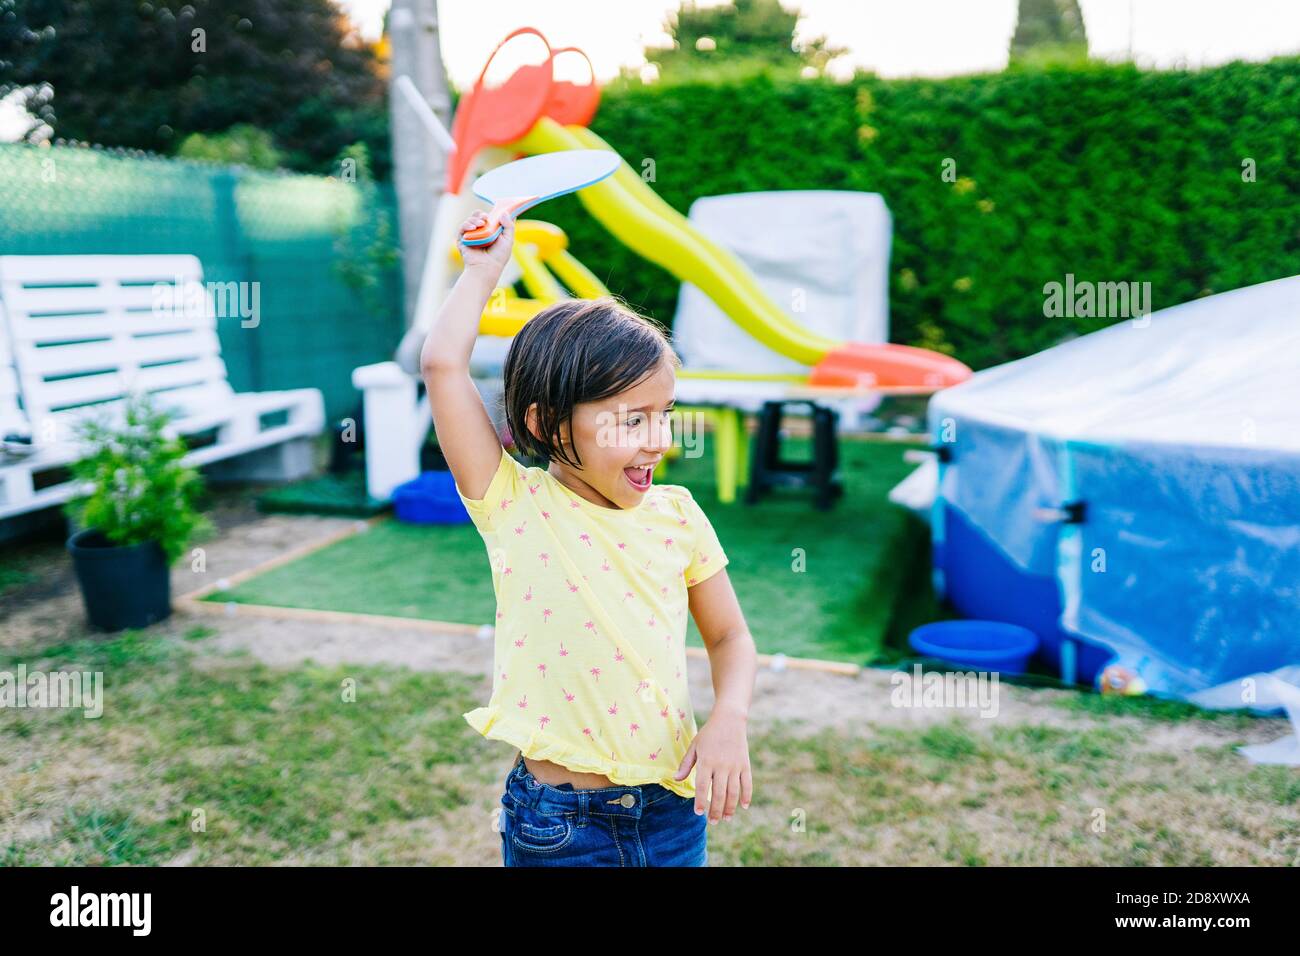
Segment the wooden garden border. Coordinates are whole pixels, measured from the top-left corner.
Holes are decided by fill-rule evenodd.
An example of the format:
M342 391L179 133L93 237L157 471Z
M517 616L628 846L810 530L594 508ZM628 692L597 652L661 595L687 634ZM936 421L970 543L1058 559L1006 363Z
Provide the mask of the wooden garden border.
M208 595L219 590L227 590L261 574L353 536L383 521L393 520L390 515L380 515L367 519L359 519L351 526L290 550L237 573L175 598L174 604L176 611L194 616L247 617L364 625L440 633L479 635L486 628L492 632L492 625L477 625L365 613L275 606L228 601L220 602L203 600ZM786 668L838 674L855 677L863 670L862 666L849 663L784 655L757 654L758 664L769 667L779 659ZM705 648L686 647L687 655L708 660L708 653Z

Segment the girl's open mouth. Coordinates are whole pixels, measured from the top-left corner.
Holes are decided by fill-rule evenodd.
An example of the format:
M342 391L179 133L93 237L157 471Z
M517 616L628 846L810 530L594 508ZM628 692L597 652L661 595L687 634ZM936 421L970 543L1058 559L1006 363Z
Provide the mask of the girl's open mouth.
M625 468L624 473L630 484L639 491L645 491L650 487L653 469L649 467L642 468Z

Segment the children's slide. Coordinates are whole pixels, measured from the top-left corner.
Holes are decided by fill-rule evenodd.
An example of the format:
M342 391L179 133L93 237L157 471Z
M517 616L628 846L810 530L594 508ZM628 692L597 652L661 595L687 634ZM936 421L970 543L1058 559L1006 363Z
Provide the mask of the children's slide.
M624 161L612 175L575 194L591 215L625 246L707 295L729 319L769 349L810 369L803 386L816 390L931 392L969 379L972 371L959 360L933 351L896 344L873 344L838 341L799 324L769 296L739 257L710 238L664 200ZM587 127L599 104L599 92L586 55L576 48L553 49L538 30L527 26L510 33L493 52L474 87L463 98L455 118L452 149L415 321L397 352L409 370L432 309L450 284L449 258L452 223L478 204L465 183L485 159L491 167L523 153L533 155L572 150L614 150ZM572 73L575 66L584 80L561 79L556 73ZM505 81L488 84L489 68ZM508 316L513 323L528 316ZM730 378L747 377L733 371Z
M710 239L655 193L625 161L611 177L576 194L590 214L624 245L707 294L729 317L767 347L813 369L808 384L851 387L948 386L968 378L971 372L963 363L931 351L892 344L838 343L796 323L764 292L748 269L734 254ZM574 149L612 149L599 136L583 126L564 126L543 115L528 134L510 146L529 154Z

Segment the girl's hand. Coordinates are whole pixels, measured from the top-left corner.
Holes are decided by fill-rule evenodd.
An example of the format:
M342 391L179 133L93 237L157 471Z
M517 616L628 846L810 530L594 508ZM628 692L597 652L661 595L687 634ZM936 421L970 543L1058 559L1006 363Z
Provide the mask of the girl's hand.
M716 824L719 819L732 820L737 802L748 809L752 795L752 781L747 743L746 718L740 714L715 708L708 721L692 741L675 776L677 780L685 779L695 763L696 777L695 809L698 814L707 812L710 824Z
M514 222L512 217L506 217L502 223L503 232L492 244L484 246L468 246L464 244L463 239L465 233L485 225L488 220L484 212L476 211L460 225L458 232L458 247L464 263L465 271L486 274L494 280L499 277L510 258L514 235Z

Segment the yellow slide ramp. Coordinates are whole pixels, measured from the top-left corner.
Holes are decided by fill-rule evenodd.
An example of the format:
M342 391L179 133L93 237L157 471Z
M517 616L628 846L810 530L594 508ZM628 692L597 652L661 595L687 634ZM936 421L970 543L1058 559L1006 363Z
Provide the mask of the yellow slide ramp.
M711 240L655 193L624 161L611 177L575 193L590 214L624 245L705 293L729 317L765 346L804 365L814 366L841 343L803 327L791 319L758 284L746 266L731 252ZM577 149L615 150L584 126L565 127L543 116L528 135L512 144L512 148L531 154Z

